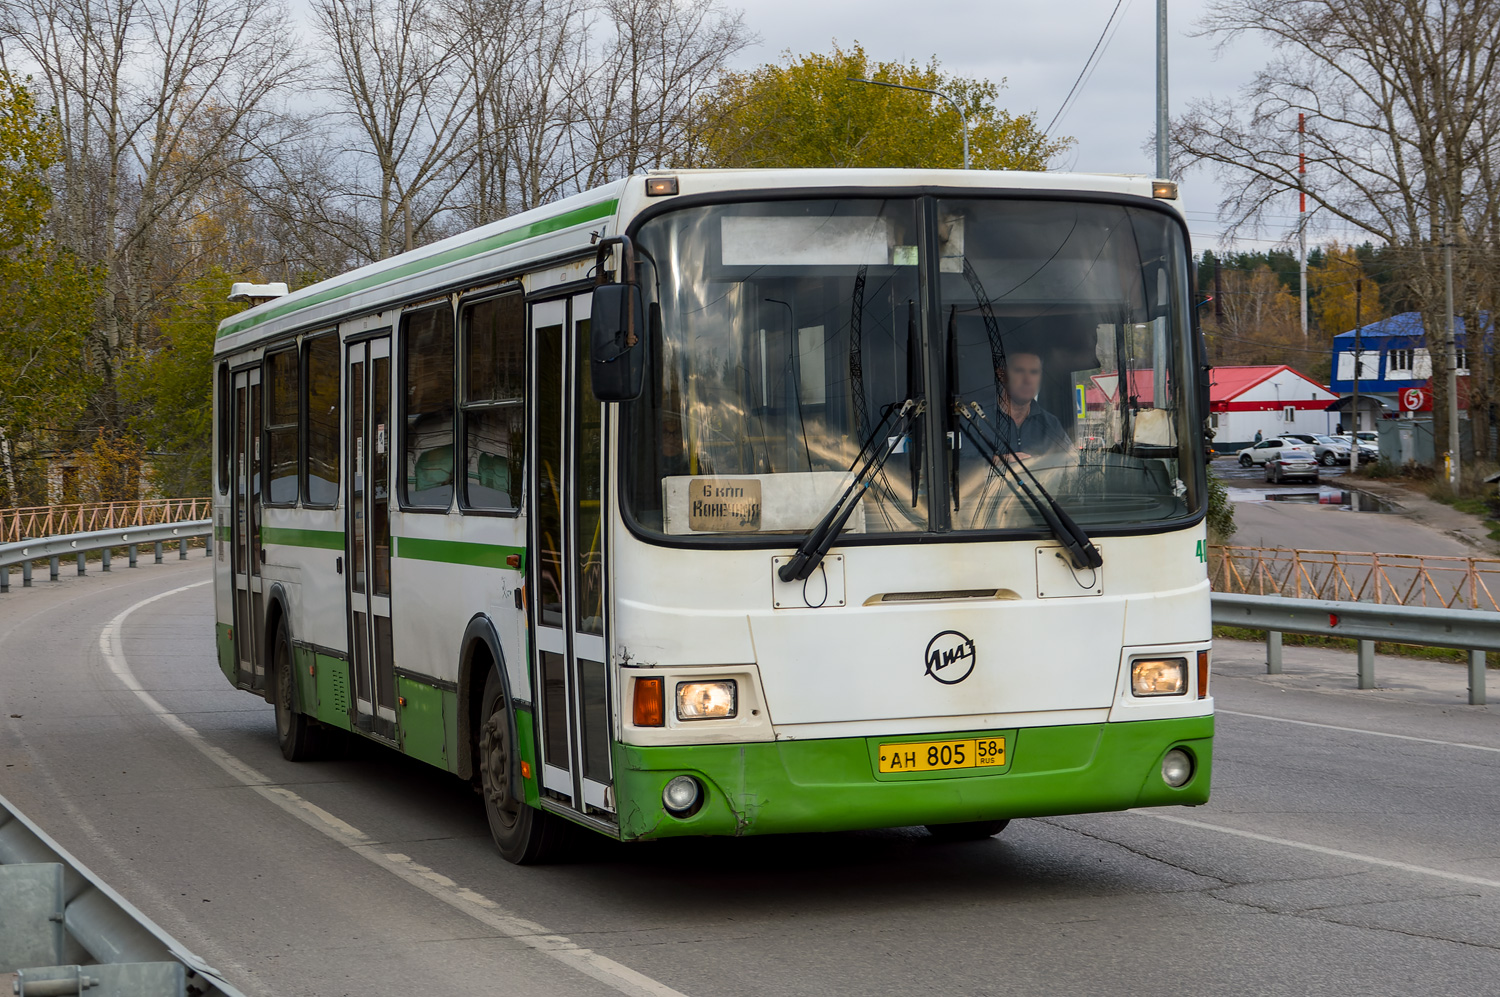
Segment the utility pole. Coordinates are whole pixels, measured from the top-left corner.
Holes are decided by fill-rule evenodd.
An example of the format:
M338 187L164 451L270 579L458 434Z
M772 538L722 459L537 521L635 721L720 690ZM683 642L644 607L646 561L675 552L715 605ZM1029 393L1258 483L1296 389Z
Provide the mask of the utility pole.
M1170 172L1168 138L1168 57L1167 0L1157 0L1157 45L1156 88L1157 92L1156 123L1156 175L1158 179L1171 180Z
M1299 188L1299 205L1300 283L1300 318L1304 342L1308 336L1307 248L1306 227L1306 192L1305 177L1306 173L1305 152L1305 113L1298 113L1299 154L1298 178Z
M1449 485L1456 493L1459 488L1461 476L1460 436L1458 418L1456 333L1454 317L1454 303L1452 263L1453 233L1451 223L1448 227L1444 247L1445 289L1447 336L1446 351L1448 359L1447 371L1448 415L1448 452L1447 457Z
M1353 412L1353 429L1351 435L1352 446L1351 451L1351 468L1357 471L1360 453L1358 433L1360 429L1359 394L1361 355L1361 325L1362 275L1356 277L1356 297L1354 339L1354 364L1352 402Z

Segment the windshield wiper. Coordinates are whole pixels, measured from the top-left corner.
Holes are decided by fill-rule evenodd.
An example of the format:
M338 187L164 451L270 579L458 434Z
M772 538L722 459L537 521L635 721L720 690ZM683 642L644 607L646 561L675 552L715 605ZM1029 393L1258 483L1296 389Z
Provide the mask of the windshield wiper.
M998 428L990 439L983 439L986 427L974 419L985 420L984 411L977 403L954 403L955 413L964 420L963 429L981 450L988 451L990 461L1016 493L1024 497L1041 516L1056 539L1064 546L1075 569L1098 568L1102 565L1102 556L1085 531L1079 526L1036 478Z
M908 398L898 406L896 402L885 406L881 419L862 445L849 469L859 468L853 479L787 562L778 569L778 575L783 582L806 579L816 568L833 544L862 498L863 490L867 488L903 439L909 436L918 416L925 410L925 400ZM894 414L900 420L895 434L888 438L883 449L876 447L875 443Z

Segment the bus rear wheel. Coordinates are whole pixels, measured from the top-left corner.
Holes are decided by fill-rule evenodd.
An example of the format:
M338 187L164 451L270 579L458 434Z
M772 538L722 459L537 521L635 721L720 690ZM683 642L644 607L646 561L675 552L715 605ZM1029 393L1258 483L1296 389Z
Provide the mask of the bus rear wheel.
M930 825L924 825L933 838L942 842L955 842L978 841L989 838L1003 831L1010 820L989 820Z
M480 788L492 837L503 858L518 865L541 863L555 855L562 829L557 818L512 798L510 787L516 750L516 740L512 716L505 696L504 685L497 672L491 667L482 694L478 751Z
M312 760L321 753L323 729L316 721L297 710L294 695L293 656L285 619L278 621L275 637L272 644L273 654L274 709L278 742L282 755L289 761L298 762Z

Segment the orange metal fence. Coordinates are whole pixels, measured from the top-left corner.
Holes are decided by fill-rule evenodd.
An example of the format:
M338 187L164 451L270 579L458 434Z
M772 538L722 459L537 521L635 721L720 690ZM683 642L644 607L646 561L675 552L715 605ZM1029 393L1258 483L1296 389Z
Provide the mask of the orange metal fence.
M1437 556L1229 546L1211 546L1210 551L1210 579L1213 592L1231 594L1277 595L1294 598L1368 602L1379 604L1477 609L1500 611L1500 558Z
M189 498L0 509L0 544L63 534L206 519L211 515L211 500L207 498Z

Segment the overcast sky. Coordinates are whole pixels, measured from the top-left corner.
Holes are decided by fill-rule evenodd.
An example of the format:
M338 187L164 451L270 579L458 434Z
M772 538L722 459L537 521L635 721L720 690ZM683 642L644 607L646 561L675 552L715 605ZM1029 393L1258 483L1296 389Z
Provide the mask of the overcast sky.
M1085 64L1117 0L1053 0L1027 4L1006 0L740 0L727 2L744 10L747 24L763 40L740 56L740 67L775 61L788 49L795 55L831 51L834 40L847 49L858 40L873 60L926 62L935 55L946 73L1006 82L999 104L1012 113L1036 112L1040 128L1050 121ZM1155 0L1121 0L1120 12L1096 66L1054 131L1075 137L1077 145L1054 164L1058 168L1097 172L1154 173L1154 154L1144 146L1155 127ZM1171 114L1181 114L1190 99L1213 95L1230 96L1268 61L1269 50L1255 39L1241 39L1219 52L1213 39L1193 37L1203 6L1201 0L1169 0L1169 97ZM1199 168L1181 185L1196 251L1221 244L1216 207L1222 195L1212 174ZM1265 249L1277 245L1294 222L1297 204L1290 194L1286 205L1271 221L1278 229L1239 240L1234 249Z

